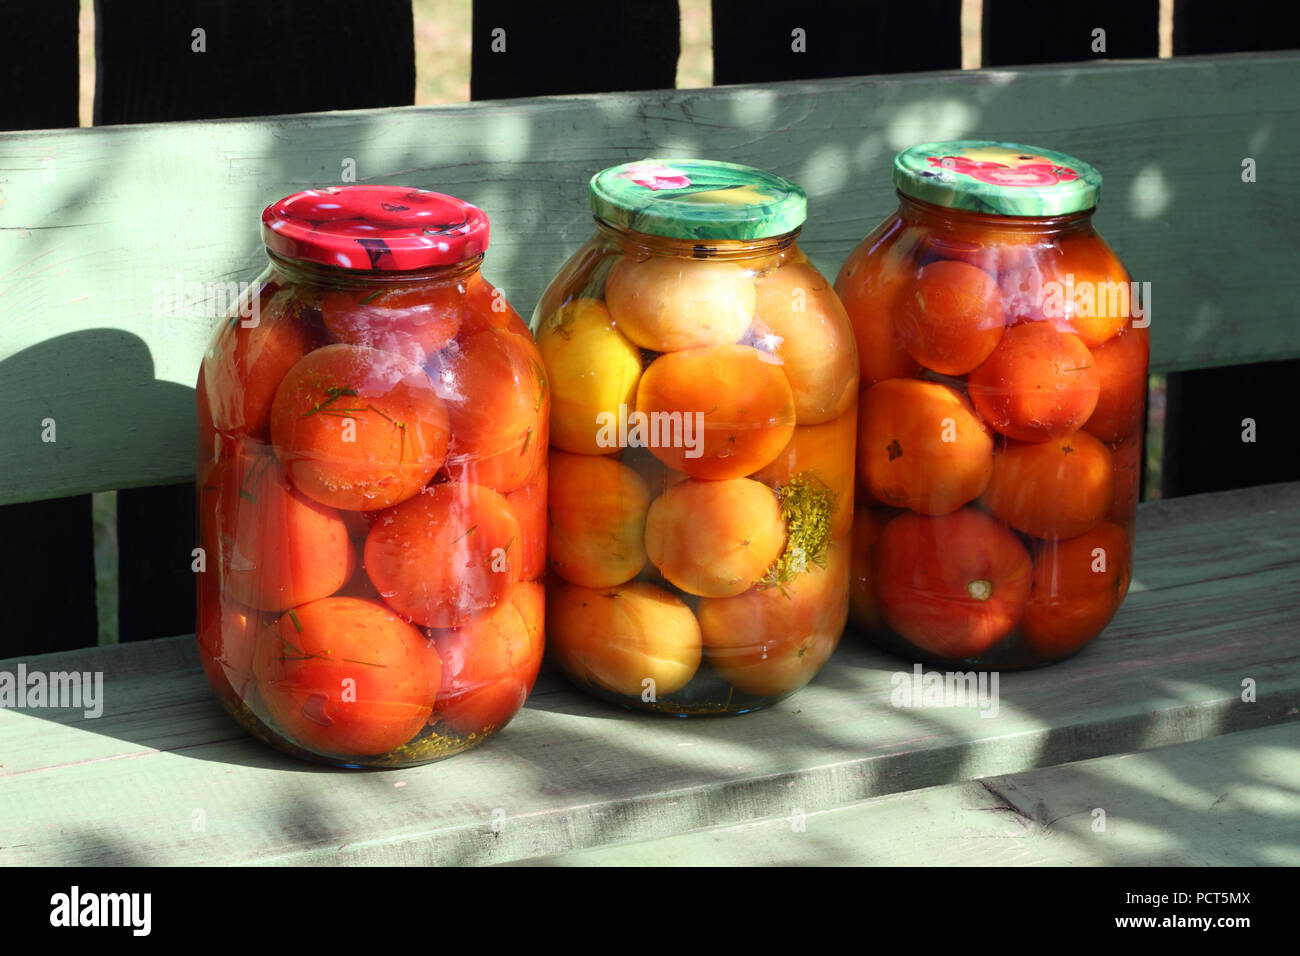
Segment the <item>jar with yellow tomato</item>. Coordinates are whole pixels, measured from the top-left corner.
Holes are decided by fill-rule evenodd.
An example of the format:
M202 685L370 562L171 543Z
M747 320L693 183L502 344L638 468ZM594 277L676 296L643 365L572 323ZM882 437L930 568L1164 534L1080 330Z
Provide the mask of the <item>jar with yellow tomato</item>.
M715 161L650 159L601 170L589 183L595 233L564 265L541 299L531 322L551 385L547 644L562 670L583 688L617 705L677 715L741 713L778 701L813 679L837 645L847 614L859 365L849 319L827 279L806 258L796 242L806 216L806 196L795 183L763 170Z

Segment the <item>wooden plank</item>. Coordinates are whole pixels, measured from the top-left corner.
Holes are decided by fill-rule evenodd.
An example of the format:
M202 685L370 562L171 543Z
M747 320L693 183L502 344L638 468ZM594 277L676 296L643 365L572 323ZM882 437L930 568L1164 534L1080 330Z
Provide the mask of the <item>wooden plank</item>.
M1109 186L1097 222L1138 279L1154 283L1153 365L1166 370L1300 355L1300 325L1285 320L1300 214L1289 178L1271 172L1252 185L1239 181L1240 159L1249 152L1265 170L1285 170L1300 144L1300 54L1259 54L1234 57L795 82L764 87L603 95L144 127L0 135L0 311L5 319L0 368L11 394L0 421L0 501L186 480L192 471L192 382L215 315L171 305L164 291L170 284L248 281L262 266L256 221L263 204L296 189L335 181L354 159L358 181L407 183L454 192L485 207L495 222L485 271L526 314L559 265L592 231L584 189L591 173L608 164L645 156L705 154L774 169L804 183L812 206L804 246L819 268L832 274L856 242L896 205L888 172L894 151L912 142L978 133L1052 145L1085 156L1104 170ZM59 445L40 443L38 422L59 412ZM42 182L40 156L56 156L57 182Z
M1294 382L1300 374L1300 360L1181 371L1168 376L1161 495L1167 497L1244 487L1257 484L1300 479L1300 459L1292 446L1287 416ZM1300 18L1278 18L1275 5L1253 0L1199 0L1175 5L1173 44L1175 55L1240 52L1300 47ZM1255 424L1255 441L1243 443L1242 436L1247 418Z
M565 866L841 866L1300 866L1300 761L1293 759L1300 734L1293 723L1152 750L893 795L811 814L792 804L784 815L667 837L650 842L603 847L525 861L530 865Z
M472 863L506 862L789 815L793 806L811 814L884 795L1281 725L1300 728L1300 659L1295 608L1300 602L1300 485L1147 504L1141 508L1137 574L1128 601L1106 634L1081 654L1048 670L1000 675L999 713L990 719L973 708L904 708L891 705L894 674L910 674L909 664L874 652L852 633L814 684L768 710L732 719L669 720L610 709L547 677L506 732L479 749L427 767L381 773L346 773L296 763L245 737L209 697L188 639L163 640L28 659L29 668L99 670L104 674L104 716L88 720L76 711L1 711L0 725L0 863ZM1241 701L1244 678L1255 681L1257 701ZM194 830L195 810L202 810L206 829Z

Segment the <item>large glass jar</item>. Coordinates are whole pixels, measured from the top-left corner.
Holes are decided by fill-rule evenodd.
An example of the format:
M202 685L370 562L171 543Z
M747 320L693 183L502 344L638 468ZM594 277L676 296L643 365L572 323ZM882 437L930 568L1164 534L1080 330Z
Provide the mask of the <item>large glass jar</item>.
M809 681L829 658L846 624L858 367L849 319L828 283L795 244L807 203L796 184L760 170L718 162L647 160L604 170L590 181L596 233L565 265L538 304L532 323L552 386L549 517L548 641L558 665L585 690L619 705L675 715L741 713L777 701Z
M965 140L913 147L896 156L894 177L901 205L846 260L835 285L854 323L862 363L851 619L881 646L913 659L994 668L1030 667L1070 656L1103 631L1125 595L1131 575L1144 420L1149 346L1144 307L1126 269L1091 225L1102 178L1091 166L1069 156L1035 147Z
M240 724L275 746L309 759L350 766L399 766L426 762L468 748L501 729L523 705L542 659L548 388L536 345L519 316L478 272L488 240L488 221L479 209L458 199L422 190L380 186L310 189L268 206L262 218L269 265L214 333L197 384L200 440L198 471L199 565L197 638L201 661L217 695Z

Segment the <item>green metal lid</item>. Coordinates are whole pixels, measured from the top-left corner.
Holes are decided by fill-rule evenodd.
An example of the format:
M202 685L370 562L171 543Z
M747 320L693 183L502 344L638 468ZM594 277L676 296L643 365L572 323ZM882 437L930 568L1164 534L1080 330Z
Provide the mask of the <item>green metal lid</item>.
M895 156L893 182L904 195L944 207L1010 216L1029 217L1057 216L1095 208L1100 195L1102 174L1085 162L1059 152L1019 144L977 140L962 140L915 145Z
M591 178L589 189L591 209L597 217L613 225L668 238L724 240L746 240L777 236L797 230L806 219L806 197L800 186L775 174L743 165L705 160L646 159L604 169Z

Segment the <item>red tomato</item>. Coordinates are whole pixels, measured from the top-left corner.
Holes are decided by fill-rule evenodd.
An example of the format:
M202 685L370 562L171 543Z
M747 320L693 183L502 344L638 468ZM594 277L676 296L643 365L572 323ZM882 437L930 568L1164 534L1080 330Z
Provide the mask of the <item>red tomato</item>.
M258 637L253 663L261 698L284 734L301 746L330 756L359 757L386 753L414 738L428 722L441 681L442 664L437 652L419 629L405 622L381 602L349 597L331 597L303 605L286 613Z
M540 582L520 581L512 591L510 599L520 613L529 631L530 638L544 647L545 633L544 619L545 615L545 586Z
M547 496L548 492L548 470L543 466L529 483L504 497L521 529L520 552L520 581L533 581L541 576L546 567L548 528Z
M331 290L321 297L321 308L324 325L335 342L380 349L397 353L417 363L423 363L453 339L460 328L465 310L464 300L465 286L463 282L408 284L386 290Z
M534 637L515 603L507 603L457 629L433 630L432 636L443 663L442 682L432 720L441 722L452 732L464 735L489 732L506 724L522 706L535 681L542 660L543 644Z
M488 488L459 481L434 484L412 499L384 512L377 520L366 540L364 555L367 572L387 603L419 624L437 628L460 627L478 614L505 601L519 576L521 529L503 496Z
M374 510L392 505L416 495L443 465L449 441L448 412L430 380L420 366L392 352L347 345L329 345L312 352L292 367L277 391L272 412L271 432L276 451L298 489L323 504L350 510Z
M266 622L264 614L230 600L221 600L218 568L214 566L196 575L197 628L196 633L200 662L216 695L229 706L237 706L252 680L252 662L256 638Z
M1021 618L1032 584L1031 556L1014 533L975 508L966 508L937 518L905 513L886 524L875 547L875 569L880 609L886 621L907 640L924 651L945 659L962 659L980 656L1009 634Z
M1127 588L1129 573L1129 541L1123 529L1110 522L1103 522L1088 532L1072 539L1043 541L1036 546L1033 590L1020 628L1026 642L1037 651L1055 658L1072 653L1097 636L1113 617Z
M987 360L969 374L968 389L972 404L991 428L1010 438L1038 443L1070 434L1090 418L1098 403L1100 379L1092 354L1076 335L1058 331L1044 321L1010 327Z
M1110 520L1124 525L1136 518L1141 489L1143 440L1143 431L1138 429L1111 446L1114 471L1114 488L1109 510L1106 517Z
M892 217L858 245L843 265L834 285L852 322L860 366L860 389L865 389L881 380L914 376L920 367L901 344L896 327L897 305L908 279L916 270L909 258L901 221Z
M458 338L463 342L483 331L490 329L499 329L530 336L527 326L517 312L508 302L503 293L476 272L466 280L465 315Z
M544 368L532 337L498 329L488 329L455 346L442 350L430 372L439 395L449 410L451 435L446 464L448 477L472 482L506 493L521 487L536 474L546 456L549 392Z
M331 595L349 579L355 566L355 554L340 513L311 500L289 485L284 471L273 456L250 454L240 451L218 462L201 494L200 522L204 546L220 571L226 593L241 603L257 609L277 611Z
M962 261L940 260L925 266L905 284L898 301L897 336L911 357L924 366L943 375L960 376L970 372L986 359L1001 340L1005 325L1005 312L997 282L987 273Z
M1090 352L1099 374L1100 387L1097 405L1092 415L1082 427L1103 442L1114 442L1141 430L1148 383L1149 337L1147 329L1130 327Z
M242 323L253 320L236 316L228 320L203 363L213 420L218 430L234 436L265 437L270 420L273 399L280 383L295 363L321 343L320 333L308 319L308 307L299 299L294 288L269 285L262 290L256 326L246 327Z

